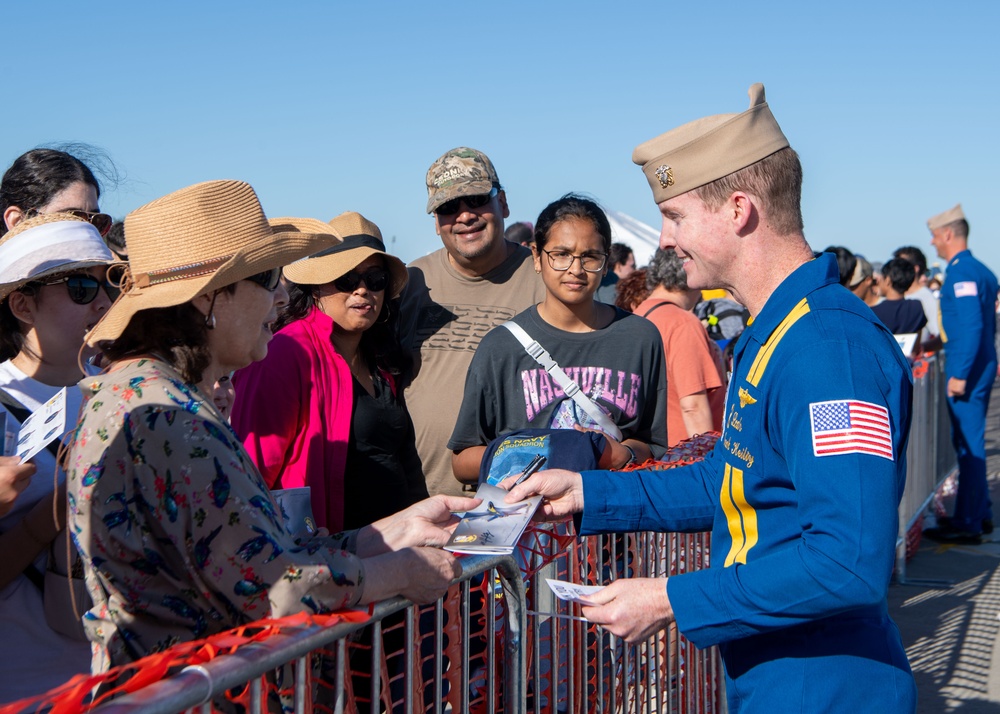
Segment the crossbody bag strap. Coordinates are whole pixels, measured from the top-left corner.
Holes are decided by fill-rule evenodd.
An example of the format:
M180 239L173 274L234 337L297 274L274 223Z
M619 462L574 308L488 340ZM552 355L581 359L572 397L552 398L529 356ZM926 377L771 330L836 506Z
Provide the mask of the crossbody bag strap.
M620 442L624 439L621 431L605 412L598 407L565 372L544 348L535 340L518 324L508 321L503 324L521 344L525 350L556 382L564 392L568 396L596 422L600 429Z

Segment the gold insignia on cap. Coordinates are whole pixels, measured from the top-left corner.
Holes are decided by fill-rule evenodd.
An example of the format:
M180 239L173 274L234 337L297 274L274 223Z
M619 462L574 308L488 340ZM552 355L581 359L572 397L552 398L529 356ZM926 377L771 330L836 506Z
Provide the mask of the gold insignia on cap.
M662 188L667 188L675 184L672 168L667 165L661 165L654 172L661 185Z

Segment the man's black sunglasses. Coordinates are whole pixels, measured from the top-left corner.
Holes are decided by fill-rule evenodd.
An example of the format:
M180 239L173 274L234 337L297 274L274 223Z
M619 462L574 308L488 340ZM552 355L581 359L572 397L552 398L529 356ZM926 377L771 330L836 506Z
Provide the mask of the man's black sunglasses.
M461 204L464 203L468 209L473 210L483 207L498 195L499 189L494 187L486 194L464 196L449 200L437 207L434 211L436 215L448 217L459 213L461 209Z

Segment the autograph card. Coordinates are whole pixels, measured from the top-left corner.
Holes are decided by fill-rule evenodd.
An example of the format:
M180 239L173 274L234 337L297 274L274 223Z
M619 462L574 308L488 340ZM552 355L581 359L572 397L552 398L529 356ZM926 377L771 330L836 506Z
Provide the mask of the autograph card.
M521 502L508 504L503 500L509 491L487 484L482 484L477 491L476 498L482 499L482 503L476 510L465 513L444 549L455 553L474 554L506 554L512 552L541 501L541 495Z
M17 437L16 454L21 458L22 463L28 461L55 439L61 438L67 432L66 407L66 388L63 388L27 418L21 426Z
M589 586L570 582L551 579L546 578L546 581L549 587L558 598L565 601L574 602L584 605L595 605L588 597L604 589L604 586L597 585Z

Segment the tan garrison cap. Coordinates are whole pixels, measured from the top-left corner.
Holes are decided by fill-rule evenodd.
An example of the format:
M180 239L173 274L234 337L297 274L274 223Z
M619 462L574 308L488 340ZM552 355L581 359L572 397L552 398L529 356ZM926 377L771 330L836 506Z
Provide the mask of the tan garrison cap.
M494 187L501 187L495 168L489 158L480 151L465 147L458 147L447 152L433 163L426 174L426 181L428 193L427 214L432 213L438 206L454 198L487 194Z
M931 218L927 222L928 228L932 231L936 230L954 222L965 219L964 213L960 204L958 204L950 209Z
M634 150L632 160L641 167L652 189L655 203L680 195L737 171L759 161L789 145L766 103L764 85L757 83L749 88L750 108L742 113L709 116L683 125L642 144Z

